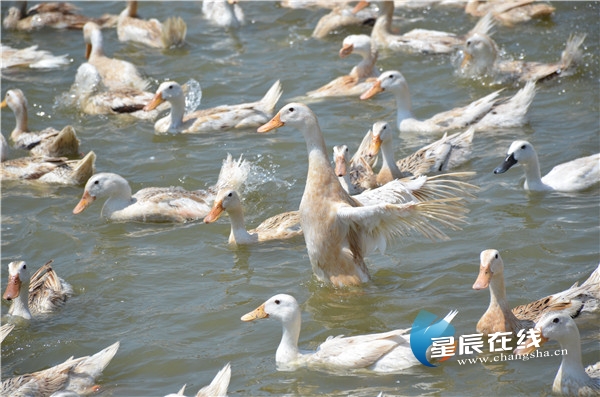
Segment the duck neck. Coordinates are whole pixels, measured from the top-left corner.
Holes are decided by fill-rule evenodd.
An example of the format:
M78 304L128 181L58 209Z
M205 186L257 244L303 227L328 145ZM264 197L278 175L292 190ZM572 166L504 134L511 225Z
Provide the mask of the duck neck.
M28 305L28 290L29 286L28 283L23 283L20 290L19 294L13 301L13 303L9 310L9 314L16 316L22 317L28 320L32 318Z
M102 216L106 218L111 218L111 215L116 212L124 209L134 203L136 201L132 197L131 193L131 189L128 183L124 183L119 186L119 188L112 191L109 197L104 204L101 213Z
M525 173L526 181L525 183L527 188L534 190L544 190L548 187L542 182L539 161L536 153L534 153L533 157L530 161L522 163Z
M566 337L561 338L559 341L561 348L563 351L561 364L555 377L553 390L561 390L562 388L563 382L570 381L579 384L586 384L591 380L585 371L582 362L580 337L578 331L575 327L574 333L576 331L577 337L572 333Z
M169 132L176 132L180 129L183 124L183 119L185 112L185 97L181 96L182 97L175 97L170 99L169 101L171 105L171 111L169 117L170 117Z
M402 86L394 89L393 94L395 98L397 109L397 126L400 131L401 122L405 120L414 118L414 115L412 111L412 102L409 89L407 85L403 84Z
M103 39L102 34L100 30L94 30L91 34L90 42L92 47L90 55L88 60L91 60L96 57L104 57L105 55L103 49Z
M248 242L252 239L252 235L250 235L246 229L245 224L243 212L241 208L232 208L227 211L229 215L231 225L231 229L230 233L229 242L233 244L236 244Z
M357 65L355 67L351 73L351 75L354 75L358 78L363 78L374 77L378 75L375 69L375 64L377 60L378 56L377 50L370 50L372 51L360 53L363 58L361 62Z
M326 154L326 145L318 122L315 118L312 122L306 124L302 130L302 133L305 139L308 153L308 179L315 178L319 178L320 183L327 183L333 180L337 182L337 178ZM317 188L321 189L324 186L320 186ZM307 187L309 184L307 179L307 181Z
M301 325L301 316L299 312L296 312L292 318L285 322L283 322L283 332L281 340L276 352L276 362L283 364L289 363L297 358L299 354L298 347L298 342Z
M26 104L22 106L18 106L13 110L15 117L16 123L15 127L11 133L11 139L15 140L24 132L28 132L28 116Z
M490 304L487 313L492 313L496 312L501 311L506 320L511 320L511 322L516 322L517 320L511 310L507 301L506 296L505 286L503 274L496 274L491 278L489 287L490 291Z
M391 173L394 178L399 178L402 174L395 161L394 160L393 150L392 145L390 140L387 140L382 143L381 147L382 159L382 165L381 170L388 169Z
M381 1L380 4L380 14L377 18L372 30L371 37L375 45L381 46L386 44L392 34L391 31L394 9L393 1Z
M127 5L128 11L128 16L132 18L137 18L137 10L138 6L137 1L128 1L128 7Z

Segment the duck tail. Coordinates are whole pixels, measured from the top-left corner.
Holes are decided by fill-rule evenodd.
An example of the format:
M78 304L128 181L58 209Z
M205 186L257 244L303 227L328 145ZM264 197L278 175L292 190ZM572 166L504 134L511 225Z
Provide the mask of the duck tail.
M108 365L118 350L121 342L117 342L91 356L83 357L82 360L75 365L72 370L75 374L84 374L94 378L100 375L102 372Z
M582 52L580 48L584 41L586 37L586 34L572 34L567 41L564 51L562 53L560 63L561 73L562 73L580 60L582 56Z
M217 374L209 385L204 387L198 392L197 396L210 396L221 397L227 395L227 391L230 381L231 376L231 372L230 363L227 363Z
M243 186L247 179L250 171L250 163L240 156L238 160L234 160L229 152L226 159L223 162L217 182L214 188L216 192L226 187L237 191L241 191Z
M581 288L584 288L589 291L594 293L599 299L600 297L600 263L598 266L585 282L581 285Z
M263 112L271 115L274 110L276 105L282 94L282 87L280 81L281 80L277 80L269 89L262 99L258 102L258 108L262 110Z
M90 151L84 158L80 160L74 169L73 168L72 178L78 185L82 185L86 183L89 178L94 174L95 170L95 164L96 156L94 152Z
M165 48L177 47L182 45L184 43L187 31L187 26L184 20L180 17L170 17L162 24L161 39Z
M496 23L492 12L487 12L484 16L480 18L476 25L469 32L466 37L468 37L476 33L482 35L492 36L493 32L491 30L495 27Z
M49 153L54 157L70 156L78 153L79 149L80 142L73 127L69 125L62 129L49 146Z

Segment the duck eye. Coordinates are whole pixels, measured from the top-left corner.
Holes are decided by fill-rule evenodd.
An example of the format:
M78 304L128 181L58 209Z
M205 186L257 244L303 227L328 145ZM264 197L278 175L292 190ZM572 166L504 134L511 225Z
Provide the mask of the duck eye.
M23 269L26 269L27 268L26 265L23 265Z
M233 195L231 191L228 195L228 197L233 197L231 196Z
M169 85L168 89L169 87L169 89L173 89L174 86L173 85Z
M466 43L467 46L470 46L472 44L471 40L468 40Z
M526 145L522 145L521 148L522 150L526 149Z
M496 253L495 258L498 259L499 255L497 254Z
M289 110L290 112L294 112L295 111L294 107L290 107Z
M553 321L553 323L559 323L560 319L559 321L559 318L554 318Z
M279 305L280 304L280 300L276 299L278 300L273 301L275 302L275 304Z
M94 183L96 185L100 184L99 183L99 180L95 180Z

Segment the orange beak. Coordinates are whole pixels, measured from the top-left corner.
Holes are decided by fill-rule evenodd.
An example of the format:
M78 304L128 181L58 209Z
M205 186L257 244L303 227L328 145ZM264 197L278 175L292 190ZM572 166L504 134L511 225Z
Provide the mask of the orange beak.
M7 103L6 99L4 99L0 104L0 108L4 108L8 106Z
M210 223L214 222L219 219L219 218L222 214L224 210L221 199L215 203L213 207L209 213L204 219L204 223Z
M513 354L517 355L526 355L531 353L537 349L538 347L536 347L534 343L533 345L533 339L531 338L526 339L521 346L516 348L513 352ZM549 339L544 336L541 328L539 328L540 335L539 348L540 347L549 340Z
M370 157L374 157L379 152L382 141L380 135L374 135L372 138L369 148L368 156Z
M269 316L264 310L264 304L263 304L253 311L249 313L248 313L241 317L241 320L246 322L251 321L258 319L268 318Z
M339 54L340 58L344 58L351 54L353 52L353 48L354 48L353 44L346 44L339 50Z
M489 268L490 267L486 267L482 266L481 265L479 274L472 288L476 290L480 290L483 289L488 288L491 278L493 274Z
M467 66L471 61L472 57L472 55L466 52L464 52L463 61L462 59L461 66L459 67L463 68Z
M257 129L257 132L262 133L267 132L285 125L281 120L280 115L280 113L277 113L271 120Z
M357 13L368 6L369 5L369 1L361 0L354 8L352 11L353 15Z
M78 214L84 211L96 198L93 196L87 191L85 191L81 199L77 205L73 210L73 214Z
M19 296L22 283L18 274L14 275L15 276L10 276L8 282L6 289L3 295L3 299L7 300L11 300L16 298Z
M385 89L381 87L381 83L378 79L371 87L371 88L362 94L361 93L360 99L363 100L372 98L374 96L379 93L384 91Z
M144 111L149 111L153 110L159 105L164 102L164 100L162 96L162 92L158 92L153 98L152 101L143 108Z

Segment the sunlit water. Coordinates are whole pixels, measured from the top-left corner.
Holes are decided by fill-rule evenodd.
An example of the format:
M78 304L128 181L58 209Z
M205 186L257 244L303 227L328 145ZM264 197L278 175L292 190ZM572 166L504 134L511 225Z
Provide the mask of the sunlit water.
M557 9L551 20L534 21L509 28L497 26L494 38L507 54L537 61L556 61L570 32L587 32L584 60L575 75L541 84L529 112L529 123L525 128L476 133L472 159L458 170L477 172L470 181L480 187L462 231L448 231L449 241L432 243L415 234L389 244L386 254L373 254L367 259L373 281L355 289L334 289L320 284L312 274L303 239L238 249L228 247L229 220L225 217L215 224L113 224L100 219L101 202L77 216L71 214L84 189L5 181L2 187L2 290L7 285L6 265L19 258L35 269L54 258L56 270L76 291L62 311L17 327L2 345L2 377L8 377L50 367L70 357L94 353L119 339L121 348L98 382L105 396L157 396L175 392L186 382L189 396L208 383L224 364L232 362L231 395L377 395L381 390L387 395L548 395L561 359L557 357L461 366L453 359L432 370L422 365L396 375L338 376L306 370L277 373L274 358L282 329L272 320L244 324L239 318L276 293L292 293L304 310L300 346L311 350L330 335L353 335L409 327L421 308L441 316L457 307L456 335L470 334L489 303L489 291L472 291L482 249L497 248L504 258L508 300L516 306L565 289L588 276L599 262L599 188L572 194L531 194L522 190L523 170L518 166L501 175L492 174L514 139L527 139L537 147L543 173L558 163L599 151L599 53L598 3L552 2ZM35 44L56 54L68 53L73 64L55 71L3 71L2 94L16 86L28 97L31 129L73 124L82 142L81 151L95 150L97 171L117 172L129 180L134 192L144 187L180 185L190 190L213 185L225 154L244 155L255 167L243 195L247 223L250 228L273 214L297 208L304 188L307 159L302 135L288 127L260 136L253 130L182 136L155 136L151 122L85 115L61 105L60 98L71 87L77 67L84 61L83 39L80 31L3 32L2 43L19 48ZM172 15L182 15L188 26L186 47L163 51L118 41L115 30L103 30L106 54L133 62L152 80L152 90L168 78L183 83L193 78L202 84L202 108L259 99L277 78L282 80L284 94L276 108L348 71L359 61L355 55L342 60L336 55L345 34L370 32L367 27L346 29L320 41L309 38L313 27L326 10L288 10L273 2L242 3L249 24L232 33L211 25L201 17L201 2L149 3L140 4L140 15L163 20ZM410 84L416 115L423 118L483 96L494 90L478 81L460 79L453 74L452 57L383 53L378 62L379 69L400 69ZM353 150L374 120L395 120L392 97L384 95L369 101L346 97L312 104L329 146L345 143ZM407 20L400 28L423 27L465 34L477 21L458 8L434 7L430 9L396 10L396 15ZM598 317L579 319L585 365L598 361ZM394 140L398 159L440 136L406 134ZM85 15L118 14L124 5L118 2L80 3ZM15 123L10 110L2 109L2 132L7 137ZM2 16L11 2L2 2ZM506 94L513 94L517 87L507 87ZM11 158L25 155L13 150ZM10 307L2 302L3 315Z

